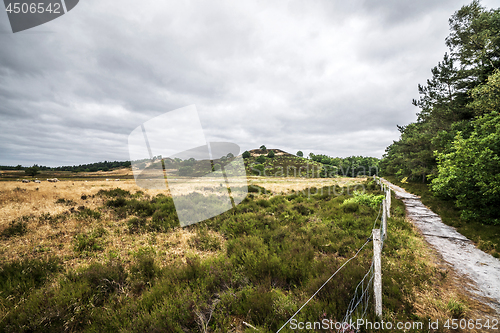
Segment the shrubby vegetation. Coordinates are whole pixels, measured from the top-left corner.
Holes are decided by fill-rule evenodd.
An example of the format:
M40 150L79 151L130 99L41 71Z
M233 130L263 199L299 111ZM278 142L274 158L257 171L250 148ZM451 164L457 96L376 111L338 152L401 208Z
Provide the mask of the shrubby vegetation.
M34 177L41 172L39 172L39 167L35 165L34 166L27 168L24 169L26 175L33 177Z
M494 224L500 224L500 176L500 116L498 112L494 111L473 121L474 129L468 138L463 138L460 131L453 142L449 153L442 153L438 155L438 175L432 182L431 188L441 197L454 200L458 208L463 209L462 217L467 220L472 219L481 220Z
M18 219L10 222L8 227L3 230L0 234L0 239L1 237L5 238L8 238L16 236L21 236L27 233L28 229L27 228L26 218L20 218Z
M322 177L330 177L338 175L340 176L347 177L367 176L378 175L378 171L379 159L373 157L353 156L345 158L335 157L335 158L320 154L316 156L313 152L308 155L312 160L321 163L323 167Z
M357 191L353 191L353 197L348 199L343 202L343 206L354 203L368 206L373 208L374 209L378 209L382 203L385 197L384 195L377 195L370 193L365 193Z
M335 270L357 251L370 235L378 210L374 203L380 194L373 182L368 182L366 194L356 193L357 206L355 210L343 209L352 197L348 188L311 189L286 195L265 194L262 188L252 187L252 193L239 205L227 212L204 222L187 227L192 236L188 243L191 248L211 254L204 257L187 252L184 262L181 257L165 264L161 252L148 245L133 254L128 261L112 256L104 263L93 262L78 269L62 270L60 261L53 259L16 261L0 264L0 332L84 331L128 331L133 332L156 331L202 331L227 332L240 325L242 319L264 332L275 332ZM412 302L416 288L439 284L443 279L415 252L417 236L405 220L402 202L395 199L388 232L399 236L389 238L384 247L384 307L390 319L427 319L418 317ZM124 189L101 190L98 195L106 200L98 211L126 224L129 233L169 233L178 226L178 221L172 213L173 205L171 198L160 195L153 197L132 194ZM344 315L355 288L370 266L372 251L369 245L352 261L298 315L297 320L313 320L317 318L339 319ZM104 251L114 232L106 233L97 219L96 227L74 237L74 252L92 258L94 253ZM369 310L367 318L374 320L373 312Z
M259 155L255 157L251 156L250 152L244 156L247 173L260 175L284 177L311 177L332 178L340 176L347 177L369 176L378 174L378 169L379 159L371 157L354 156L345 158L334 158L324 155L316 155L310 152L309 159L303 158L303 154L301 151L297 152L297 156L289 154L277 149L268 149L264 150L253 150L252 152Z

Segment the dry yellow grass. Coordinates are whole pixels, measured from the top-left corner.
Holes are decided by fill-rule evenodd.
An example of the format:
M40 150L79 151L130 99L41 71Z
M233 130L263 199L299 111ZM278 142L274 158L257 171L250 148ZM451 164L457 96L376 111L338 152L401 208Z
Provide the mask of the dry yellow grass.
M166 192L162 190L146 190L137 186L133 180L109 181L104 180L92 181L68 181L52 183L45 181L41 183L23 183L15 181L0 181L0 232L7 228L10 222L23 217L28 217L27 222L28 233L21 237L13 237L0 240L0 261L4 262L24 258L41 258L51 256L63 257L66 267L78 267L91 261L106 261L110 256L120 258L125 262L130 262L139 249L147 247L159 254L160 262L164 264L175 259L184 259L187 253L194 252L201 256L214 255L210 253L204 253L192 248L188 243L193 234L189 228L179 229L167 234L159 233L131 234L127 232L126 219L119 220L105 209L101 209L101 218L97 220L80 220L70 213L70 209L77 210L81 206L94 210L103 206L105 199L94 195L102 189L120 188L135 193L139 190L152 197ZM337 184L341 186L349 184L353 185L361 183L363 179L338 178L334 179L278 178L269 178L249 177L248 183L262 186L276 193L287 193L293 190L299 191L312 186L321 187ZM100 226L108 232L104 237L105 251L95 252L91 258L82 256L74 251L74 235L90 232ZM43 222L43 214L57 215L66 214L65 222L57 224ZM214 184L208 180L183 184L185 190L189 191ZM71 200L71 204L57 203L58 199Z
M102 203L102 200L90 198L86 200L81 199L82 195L93 196L101 189L121 188L130 191L134 193L140 190L152 196L163 192L160 190L145 190L138 187L133 180L115 181L104 181L63 181L55 183L50 183L46 181L39 183L24 183L12 181L8 181L0 182L0 230L4 228L9 222L19 217L29 215L38 216L44 213L49 213L55 215L67 211L69 207L54 202L60 198L73 201L78 205L82 205L94 209Z
M63 181L55 183L44 182L40 183L0 182L0 232L7 228L10 222L22 217L30 216L27 220L28 233L21 237L13 237L6 239L1 239L0 256L0 261L9 261L22 258L56 256L64 259L65 264L69 267L79 266L89 262L89 258L82 257L73 250L73 240L75 235L88 232L102 226L107 232L104 241L106 242L105 251L96 253L94 260L103 261L111 254L128 261L130 256L141 247L149 246L161 252L166 244L170 244L167 252L175 254L179 253L179 248L188 248L185 244L190 236L190 232L180 229L173 233L157 235L135 235L126 233L126 220L118 221L105 210L102 211L102 216L100 220L80 220L68 213L72 208L76 210L81 206L95 210L104 205L104 199L97 196L93 197L100 189L122 188L131 192L143 191L147 195L153 196L166 191L156 190L145 190L138 187L133 180L117 181ZM44 223L42 218L45 213L54 216L66 213L67 217L63 223L56 224ZM72 200L73 204L55 203L58 199ZM83 195L88 197L82 200Z
M346 177L338 178L308 178L286 177L262 177L254 176L252 177L248 177L248 183L261 186L275 193L282 193L286 194L291 192L292 190L299 191L313 187L319 188L327 186L339 185L340 187L347 186L354 186L362 184L367 178L350 178Z

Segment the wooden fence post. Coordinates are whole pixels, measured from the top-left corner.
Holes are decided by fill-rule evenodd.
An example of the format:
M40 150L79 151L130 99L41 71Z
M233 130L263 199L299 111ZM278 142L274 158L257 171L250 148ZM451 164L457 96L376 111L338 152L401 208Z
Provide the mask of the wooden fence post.
M389 187L386 192L387 210L387 217L390 218L391 199L391 191Z
M380 229L373 229L372 232L373 242L374 256L373 260L374 262L374 289L375 309L375 313L380 319L382 316L382 283L381 260L381 244Z
M387 200L385 199L383 200L383 204L382 211L383 209L382 220L382 235L384 241L387 237Z

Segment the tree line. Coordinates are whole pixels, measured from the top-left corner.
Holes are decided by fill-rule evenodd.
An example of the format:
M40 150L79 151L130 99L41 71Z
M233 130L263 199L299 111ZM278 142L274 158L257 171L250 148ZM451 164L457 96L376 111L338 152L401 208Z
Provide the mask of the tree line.
M379 168L379 159L374 157L352 156L344 158L338 157L330 157L326 155L310 153L309 158L314 161L321 163L323 165L323 169L322 173L331 177L337 175L345 177L370 176L378 174Z
M127 168L131 166L131 161L105 161L95 163L70 166L49 167L36 164L30 167L25 167L21 165L13 166L0 166L0 170L26 170L35 168L39 171L63 171L82 172L86 172L107 171L119 168Z
M446 40L446 45L449 49L440 62L431 70L432 76L424 85L418 85L419 99L412 102L420 109L416 122L398 128L401 134L400 139L389 146L381 162L381 170L384 175L393 175L400 179L406 179L430 184L430 188L437 196L454 201L461 210L463 219L480 219L488 223L500 224L500 141L500 8L487 10L481 6L480 1L474 0L471 4L464 6L454 13L449 20L450 33Z

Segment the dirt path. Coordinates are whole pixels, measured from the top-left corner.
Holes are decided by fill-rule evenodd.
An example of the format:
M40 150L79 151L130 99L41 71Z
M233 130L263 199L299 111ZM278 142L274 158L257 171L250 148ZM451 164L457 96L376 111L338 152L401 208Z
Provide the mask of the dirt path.
M424 236L427 242L433 246L439 253L453 268L457 273L464 276L473 282L466 286L470 292L495 310L500 318L500 261L492 256L476 248L472 242L453 228L444 224L439 216L422 204L419 197L409 193L400 187L396 186L384 179L381 180L395 192L396 196L402 198L406 208L408 217L420 231Z

